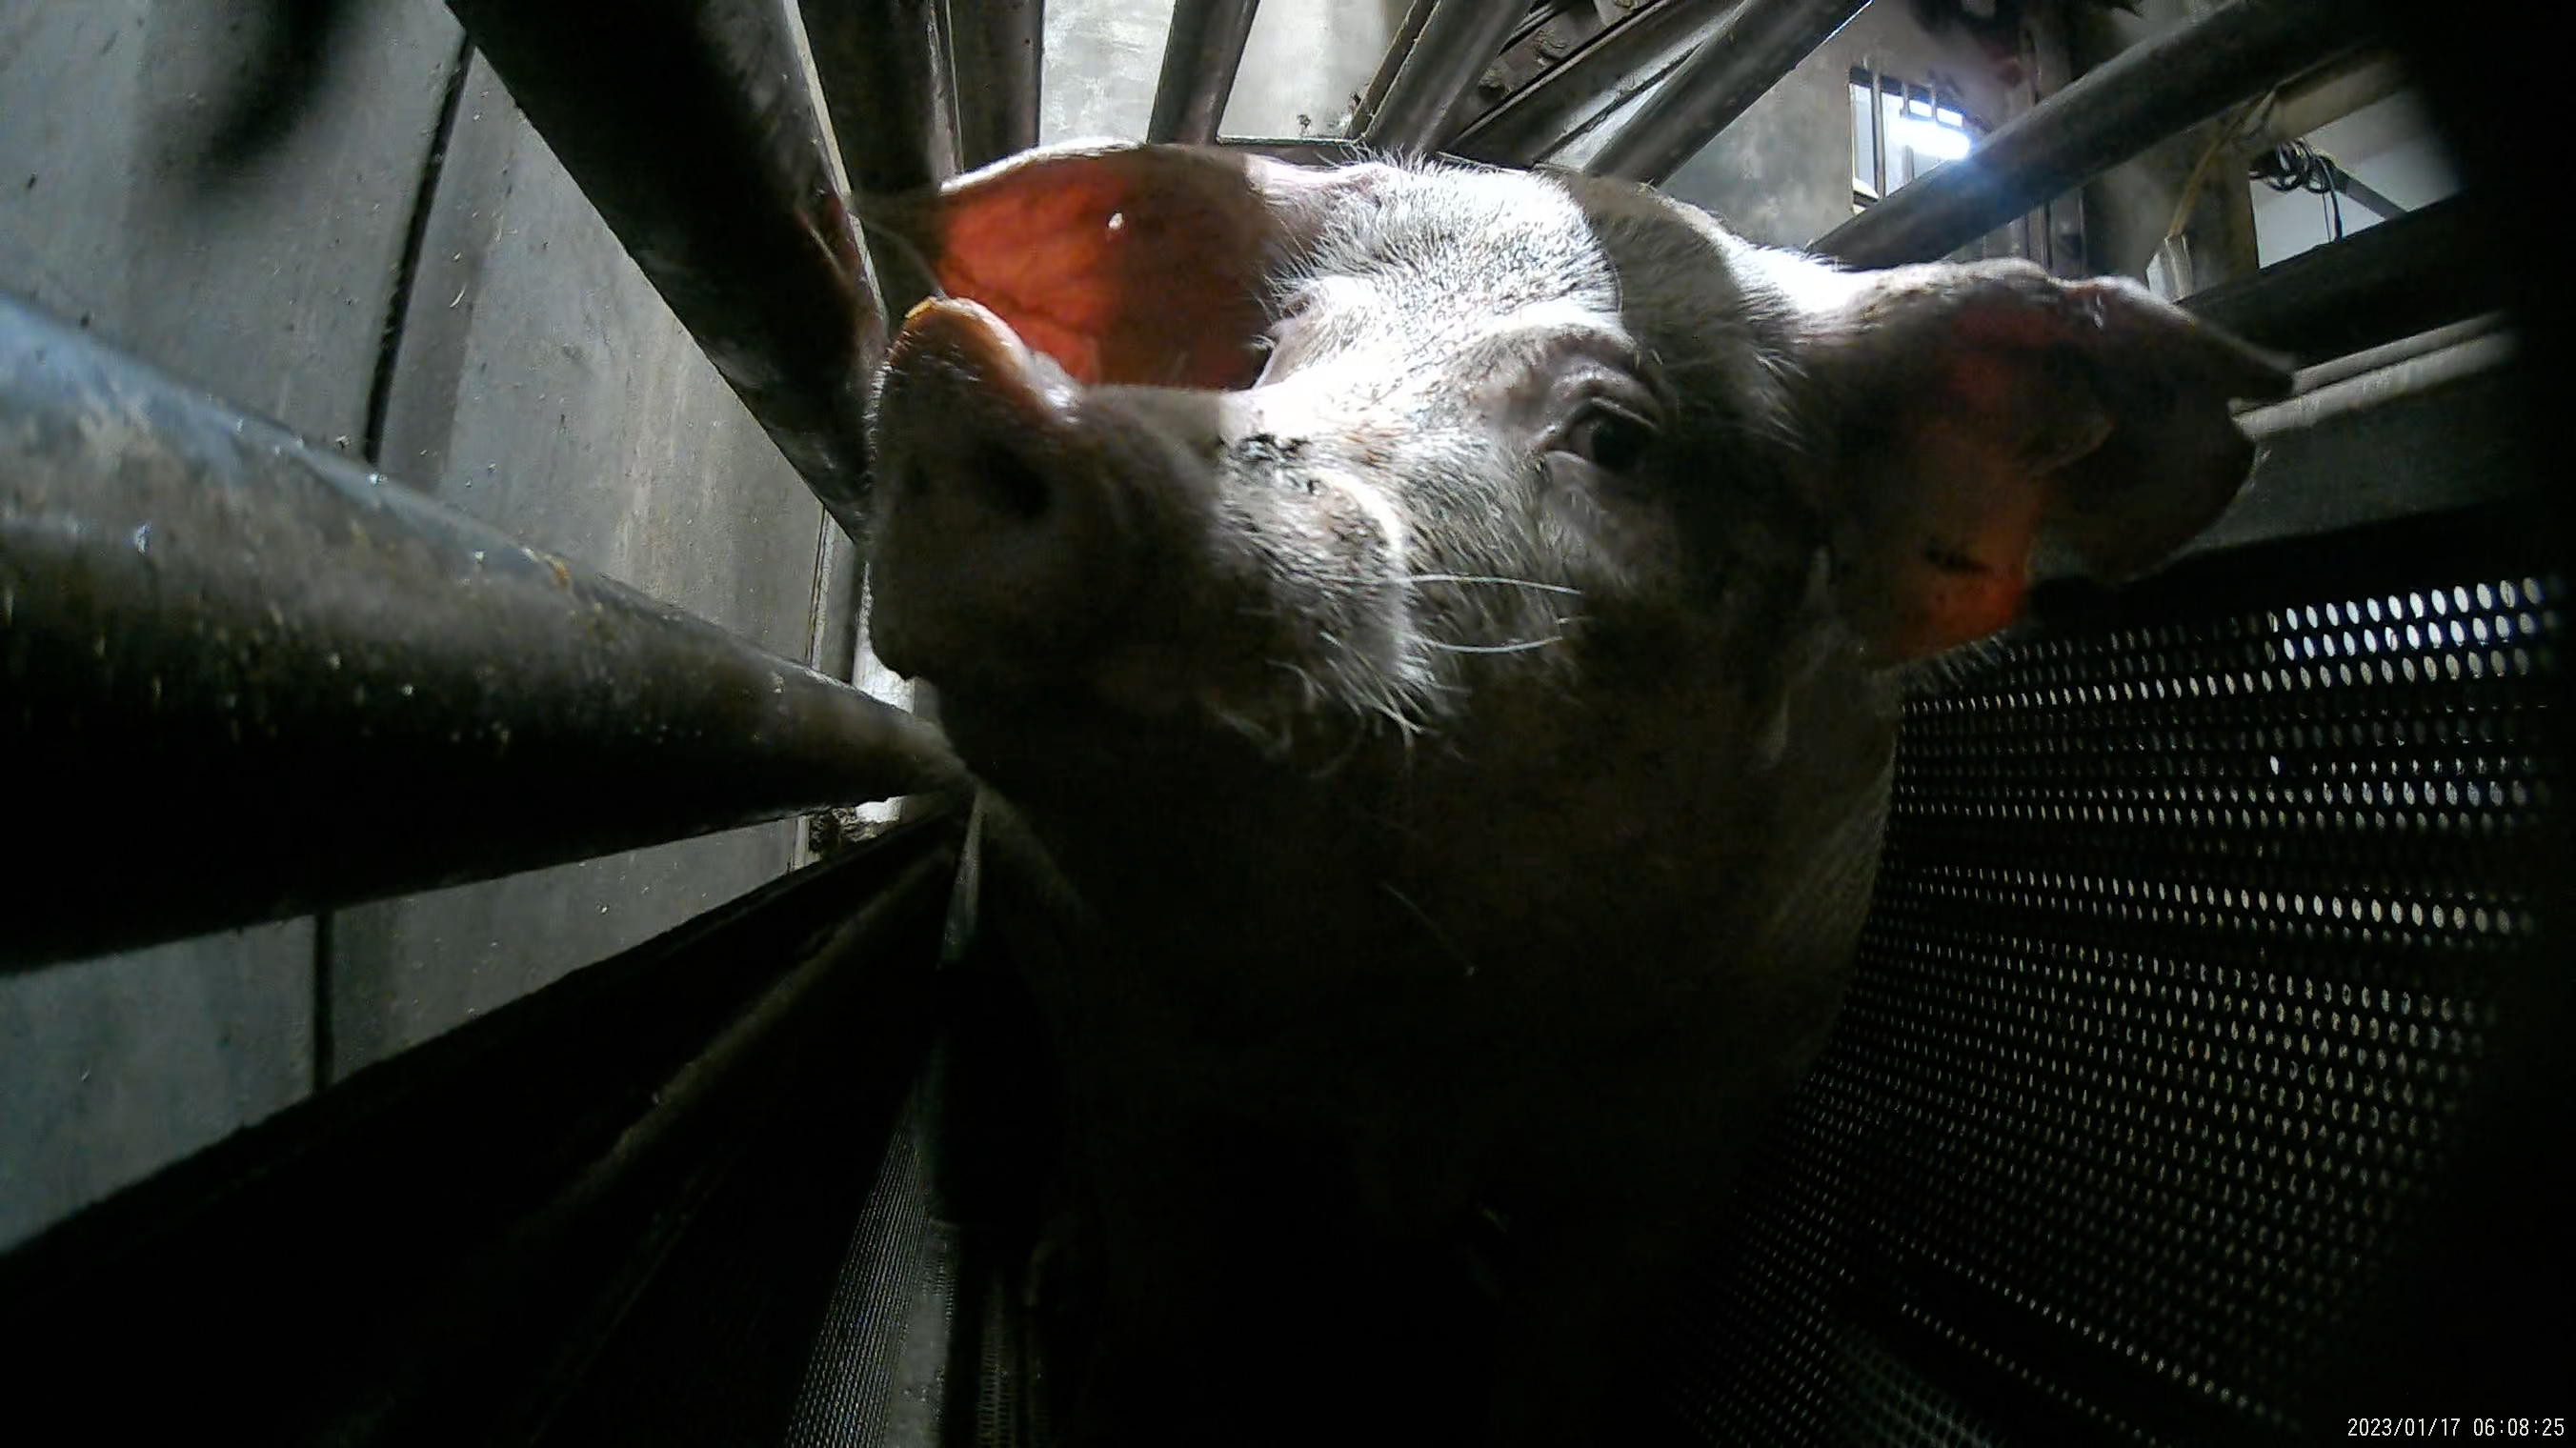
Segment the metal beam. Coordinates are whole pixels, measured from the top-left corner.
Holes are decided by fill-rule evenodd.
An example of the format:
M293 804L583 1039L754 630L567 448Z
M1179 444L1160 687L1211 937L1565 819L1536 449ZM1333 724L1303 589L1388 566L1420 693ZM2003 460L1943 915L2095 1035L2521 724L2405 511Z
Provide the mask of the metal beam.
M2264 449L2255 482L2216 523L2180 551L2179 557L2453 511L2483 504L2539 501L2529 448L2515 425L2517 339L2491 314L2301 371L2294 397L2240 413L2238 426Z
M863 219L871 199L913 193L932 188L957 173L958 157L942 0L803 0L801 10L841 162ZM872 261L883 315L899 318L935 285L914 250L881 234L863 231L862 241Z
M1258 6L1258 0L1180 0L1174 9L1147 134L1148 141L1208 144L1216 140Z
M2478 214L2473 197L2450 198L2276 263L2258 272L2185 297L2180 305L2201 318L2256 343L2315 361L2367 348L2496 308L2523 303L2496 268L2461 264L2461 257L2475 255L2480 237L2499 229L2497 218Z
M1365 132L1417 40L1437 0L1410 0L1353 112L1348 129L1353 138Z
M1868 0L1745 0L1675 74L1585 165L1587 174L1661 183L1864 8Z
M1226 148L1259 154L1300 165L1329 168L1357 164L1370 160L1373 153L1356 140L1326 137L1265 138L1260 137L1223 138L1219 144Z
M125 948L944 786L957 768L935 730L846 686L446 508L264 421L249 418L16 303L0 300L0 750L28 788L13 801L12 827L36 848L0 877L0 970ZM172 829L199 843L174 853L150 839Z
M553 151L724 377L826 507L856 534L863 518L866 458L855 385L881 354L885 321L825 151L807 71L778 0L680 0L639 6L619 0L449 0L450 7Z
M1856 266L1881 267L1937 259L2197 123L2370 42L2369 15L2330 0L2234 0L2216 11L2123 52L1994 132L1971 154L1901 188L1819 240L1814 250Z
M1528 6L1518 0L1435 0L1379 103L1370 114L1359 138L1366 146L1380 151L1429 152L1442 148L1453 135L1453 111L1502 50L1514 30L1527 18Z
M802 0L801 11L842 164L851 186L863 197L910 192L936 185L956 172L953 118L944 113L946 53L940 41L940 0Z
M1738 0L1657 0L1595 37L1559 64L1468 126L1450 148L1457 155L1504 165L1528 165L1546 158L1630 96L1654 83L1711 37Z
M945 0L959 161L969 171L1036 146L1039 138L1044 16L1043 0Z

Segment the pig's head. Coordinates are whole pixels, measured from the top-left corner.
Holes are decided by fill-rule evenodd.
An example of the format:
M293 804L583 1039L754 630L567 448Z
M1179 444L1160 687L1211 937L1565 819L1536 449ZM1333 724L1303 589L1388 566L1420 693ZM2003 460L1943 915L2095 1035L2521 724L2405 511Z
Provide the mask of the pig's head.
M2283 370L2121 281L2063 283L2011 261L1852 275L1734 239L1700 213L1635 187L1566 176L1381 163L1320 172L1220 151L1145 147L1041 152L963 179L904 218L945 294L906 319L874 399L881 527L873 550L874 643L888 665L933 682L961 752L1028 816L1078 885L1122 926L1197 955L1240 1029L1290 996L1355 1008L1333 989L1503 991L1581 971L1591 999L1629 999L1606 955L1634 945L1651 971L1689 950L1725 979L1792 945L1776 972L1807 977L1845 949L1865 898L1889 751L1889 671L2007 624L2036 555L2116 579L2151 567L2228 503L2252 459L2226 404L2283 390ZM1307 958L1285 978L1243 960Z
M1850 275L1735 240L1700 214L1633 187L1562 177L1404 164L1310 171L1210 150L1128 148L1035 154L967 178L895 216L946 294L906 319L875 397L874 643L887 664L932 682L956 744L1072 886L1076 949L1018 952L1067 1060L1112 1263L1112 1332L1170 1417L1170 1384L1223 1381L1204 1344L1240 1372L1349 1335L1210 1331L1237 1271L1218 1238L1248 1233L1257 1258L1314 1238L1300 1272L1354 1272L1294 1204L1320 1201L1401 1234L1437 1234L1482 1203L1511 1212L1519 1259L1493 1421L1525 1442L1576 1442L1621 1302L1661 1281L1656 1256L1693 1229L1747 1132L1820 1044L1868 897L1888 786L1897 671L2008 622L2036 557L2116 579L2152 566L2229 501L2251 462L2227 401L2281 391L2283 370L2120 282L2061 283L2017 262ZM1188 1124L1213 1117L1295 1145L1291 1164L1220 1193ZM1263 1411L1303 1392L1271 1383Z

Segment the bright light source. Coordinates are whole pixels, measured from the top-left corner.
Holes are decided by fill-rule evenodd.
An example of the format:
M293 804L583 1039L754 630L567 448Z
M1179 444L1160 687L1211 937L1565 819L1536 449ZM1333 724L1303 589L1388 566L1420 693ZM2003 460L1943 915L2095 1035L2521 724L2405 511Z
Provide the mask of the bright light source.
M1910 148L1919 156L1942 160L1955 160L1970 154L1971 138L1964 130L1950 128L1909 114L1899 114L1891 128L1891 140Z

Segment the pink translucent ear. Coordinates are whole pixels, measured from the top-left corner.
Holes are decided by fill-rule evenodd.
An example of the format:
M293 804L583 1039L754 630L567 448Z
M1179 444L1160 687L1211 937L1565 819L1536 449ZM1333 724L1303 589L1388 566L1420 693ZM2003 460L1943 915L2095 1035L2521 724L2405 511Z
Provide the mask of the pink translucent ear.
M1261 370L1258 340L1268 323L1268 279L1301 232L1314 183L1267 159L1193 147L1139 146L1031 153L953 182L914 224L941 289L990 308L1027 342L1081 381L1224 389L1247 386Z
M2149 570L2215 519L2245 482L2255 450L2233 423L2230 399L2281 397L2291 384L2287 366L2117 279L2062 283L2024 262L1906 268L1863 279L1813 322L1809 370L1824 394L1817 416L1835 452L1837 589L1846 617L1890 661L1936 652L1996 632L2018 613L2034 544L2053 539L2102 580L2117 582Z

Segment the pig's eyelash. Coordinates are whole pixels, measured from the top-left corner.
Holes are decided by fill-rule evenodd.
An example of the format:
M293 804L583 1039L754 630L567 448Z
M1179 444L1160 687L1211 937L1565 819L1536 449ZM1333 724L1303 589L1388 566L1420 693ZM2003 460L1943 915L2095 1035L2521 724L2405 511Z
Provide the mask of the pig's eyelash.
M1496 585L1524 588L1576 597L1582 596L1581 590L1571 587L1512 577L1432 573L1406 576L1402 581L1410 584L1437 583Z

